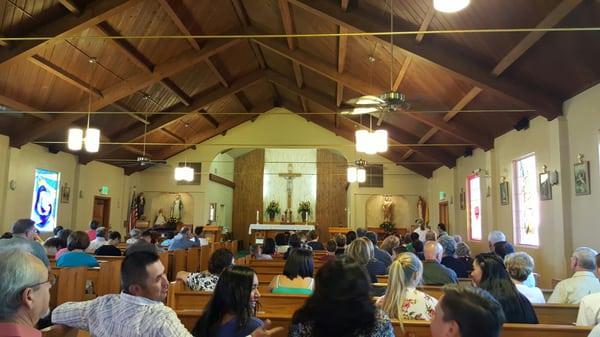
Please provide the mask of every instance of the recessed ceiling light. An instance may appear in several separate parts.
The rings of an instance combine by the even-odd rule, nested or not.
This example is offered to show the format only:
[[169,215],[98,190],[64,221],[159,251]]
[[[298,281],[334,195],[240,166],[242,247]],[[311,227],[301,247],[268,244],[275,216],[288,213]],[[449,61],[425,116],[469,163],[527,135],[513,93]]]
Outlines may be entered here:
[[468,6],[470,2],[470,0],[433,0],[433,5],[436,10],[442,12],[449,13],[453,13],[461,10]]

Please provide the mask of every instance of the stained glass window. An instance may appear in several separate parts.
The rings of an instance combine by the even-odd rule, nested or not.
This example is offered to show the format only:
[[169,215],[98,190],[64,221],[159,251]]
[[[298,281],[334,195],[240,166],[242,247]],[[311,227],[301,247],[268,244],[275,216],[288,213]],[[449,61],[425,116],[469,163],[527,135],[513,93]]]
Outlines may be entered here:
[[513,221],[515,228],[516,238],[517,244],[524,245],[539,246],[539,199],[537,189],[537,177],[535,155],[532,154],[514,161],[513,162],[514,188]]
[[470,240],[482,240],[482,226],[481,197],[481,180],[479,175],[474,174],[467,177],[468,207],[469,214],[468,216],[469,232],[469,236]]

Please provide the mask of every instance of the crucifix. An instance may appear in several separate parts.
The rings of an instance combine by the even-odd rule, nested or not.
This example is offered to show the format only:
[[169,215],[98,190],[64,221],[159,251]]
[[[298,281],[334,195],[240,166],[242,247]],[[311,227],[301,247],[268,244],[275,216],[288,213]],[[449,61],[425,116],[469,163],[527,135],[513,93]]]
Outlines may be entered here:
[[286,173],[279,173],[279,176],[287,180],[287,210],[291,210],[292,198],[292,193],[293,185],[292,181],[293,179],[301,176],[301,174],[299,173],[293,173],[292,166],[291,162],[288,165],[288,172]]

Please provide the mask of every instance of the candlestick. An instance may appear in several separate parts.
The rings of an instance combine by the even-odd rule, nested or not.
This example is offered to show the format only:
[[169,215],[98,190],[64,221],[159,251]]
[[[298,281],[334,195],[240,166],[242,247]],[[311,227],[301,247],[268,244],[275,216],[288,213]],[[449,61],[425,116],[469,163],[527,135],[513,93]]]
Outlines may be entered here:
[[257,210],[256,213],[256,224],[259,224],[259,210]]

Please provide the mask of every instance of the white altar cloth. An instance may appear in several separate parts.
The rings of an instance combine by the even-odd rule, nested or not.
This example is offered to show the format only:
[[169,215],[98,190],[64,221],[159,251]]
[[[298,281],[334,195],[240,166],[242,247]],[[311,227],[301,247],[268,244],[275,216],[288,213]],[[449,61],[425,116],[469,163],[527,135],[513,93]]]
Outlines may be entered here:
[[314,225],[306,225],[286,224],[251,224],[249,227],[249,234],[252,234],[252,231],[267,230],[275,230],[304,231],[308,231],[316,229]]

